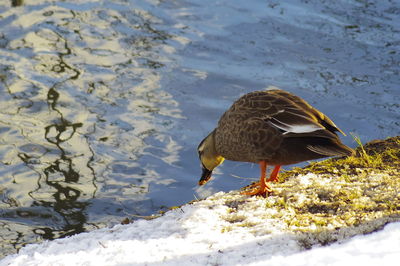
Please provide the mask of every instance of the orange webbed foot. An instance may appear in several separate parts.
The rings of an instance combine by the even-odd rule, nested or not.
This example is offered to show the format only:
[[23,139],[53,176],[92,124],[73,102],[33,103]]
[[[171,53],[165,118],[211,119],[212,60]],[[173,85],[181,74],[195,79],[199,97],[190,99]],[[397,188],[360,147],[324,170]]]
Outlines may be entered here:
[[261,196],[266,197],[267,194],[271,192],[272,192],[272,190],[266,183],[262,184],[259,183],[261,182],[257,182],[245,188],[245,190],[241,192],[242,195],[255,196]]
[[240,193],[244,195],[255,196],[260,195],[264,197],[266,197],[267,194],[272,192],[272,191],[271,187],[266,183],[269,182],[278,182],[279,180],[277,176],[280,169],[280,165],[275,166],[268,180],[266,180],[266,171],[267,165],[265,161],[261,161],[259,162],[260,170],[260,181],[249,186],[245,188],[246,189]]

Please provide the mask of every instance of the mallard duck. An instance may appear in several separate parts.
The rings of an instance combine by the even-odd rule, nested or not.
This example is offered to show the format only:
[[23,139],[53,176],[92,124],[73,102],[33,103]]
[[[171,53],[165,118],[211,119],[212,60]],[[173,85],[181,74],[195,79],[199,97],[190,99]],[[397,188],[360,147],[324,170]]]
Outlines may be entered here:
[[[202,174],[198,185],[203,185],[209,181],[213,170],[222,163],[225,159],[235,161],[258,163],[261,171],[259,182],[254,184],[242,193],[248,195],[264,195],[272,191],[267,182],[278,181],[278,173],[282,165],[288,165],[324,157],[353,155],[354,150],[343,144],[336,133],[339,132],[345,135],[326,115],[314,108],[304,100],[297,96],[279,89],[268,90],[251,92],[239,98],[221,117],[216,128],[206,137],[201,141],[198,147],[198,152],[202,167]],[[270,176],[266,180],[266,170],[268,165],[275,166]]]

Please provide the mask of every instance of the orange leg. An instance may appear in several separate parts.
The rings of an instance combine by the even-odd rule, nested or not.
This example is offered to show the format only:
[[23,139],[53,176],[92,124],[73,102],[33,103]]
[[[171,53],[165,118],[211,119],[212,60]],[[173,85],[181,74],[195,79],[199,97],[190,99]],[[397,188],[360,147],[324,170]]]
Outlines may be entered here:
[[266,182],[266,173],[267,165],[265,161],[261,161],[259,162],[260,170],[260,181],[250,186],[251,190],[242,192],[242,194],[247,195],[253,196],[254,195],[259,195],[266,196],[267,191],[268,192],[272,192],[272,190],[268,185]]
[[270,178],[265,181],[269,182],[277,182],[279,181],[278,176],[279,171],[281,167],[282,166],[278,165],[274,167],[273,171],[270,176]]

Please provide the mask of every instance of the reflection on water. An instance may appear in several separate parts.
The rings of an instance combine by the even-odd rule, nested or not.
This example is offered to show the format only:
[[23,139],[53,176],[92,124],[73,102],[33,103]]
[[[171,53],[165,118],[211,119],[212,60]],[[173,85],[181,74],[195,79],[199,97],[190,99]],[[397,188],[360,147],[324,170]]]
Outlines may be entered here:
[[14,8],[15,7],[23,5],[24,1],[25,0],[11,0],[11,4]]
[[[4,30],[0,36],[2,46],[0,76],[1,109],[0,114],[0,161],[1,229],[1,254],[9,253],[25,244],[43,239],[52,239],[74,234],[120,221],[124,216],[152,214],[162,207],[155,206],[147,195],[150,183],[170,184],[174,179],[161,178],[160,173],[140,161],[141,154],[157,154],[162,161],[172,165],[176,162],[180,147],[167,132],[182,115],[177,103],[170,94],[160,89],[161,69],[169,59],[165,56],[174,49],[165,42],[172,36],[156,27],[163,22],[139,6],[124,3],[68,2],[51,3],[47,1],[27,2],[22,9],[1,8],[0,24]],[[146,141],[151,136],[158,144],[151,147],[155,151],[146,151]],[[23,1],[12,1],[12,6],[21,5]]]
[[[117,223],[124,218],[152,214],[169,206],[182,204],[193,199],[195,194],[202,196],[221,190],[236,189],[249,183],[251,177],[257,177],[258,169],[248,164],[227,162],[214,174],[215,179],[199,190],[196,186],[200,173],[196,150],[198,143],[215,125],[218,118],[234,99],[243,93],[273,85],[287,89],[303,97],[332,117],[343,130],[356,132],[364,141],[400,133],[398,32],[400,7],[392,2],[367,3],[363,1],[328,2],[312,1],[291,1],[283,3],[259,1],[140,1],[47,1],[12,1],[0,5],[0,150],[0,256],[14,252],[24,244],[62,237]],[[350,137],[344,143],[355,146]]]

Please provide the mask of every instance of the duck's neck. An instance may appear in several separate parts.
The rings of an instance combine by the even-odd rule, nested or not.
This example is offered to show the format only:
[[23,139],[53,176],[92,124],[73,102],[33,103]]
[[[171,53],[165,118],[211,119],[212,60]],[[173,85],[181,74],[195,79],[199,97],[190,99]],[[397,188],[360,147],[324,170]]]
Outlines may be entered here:
[[204,141],[205,147],[204,154],[205,158],[204,159],[209,166],[213,168],[219,165],[224,161],[224,157],[223,157],[217,152],[215,144],[215,130],[213,130],[206,138]]

